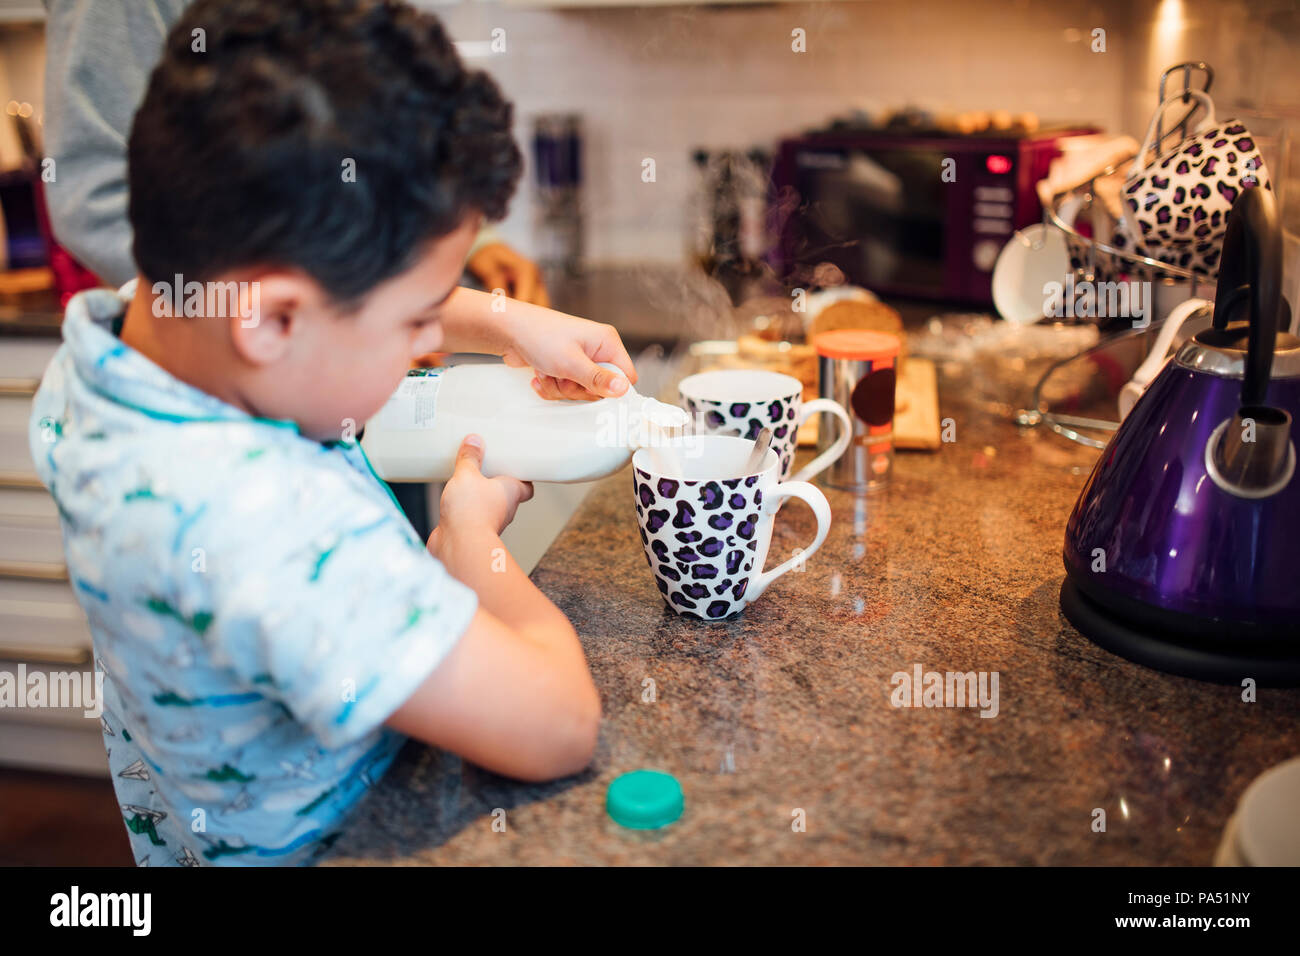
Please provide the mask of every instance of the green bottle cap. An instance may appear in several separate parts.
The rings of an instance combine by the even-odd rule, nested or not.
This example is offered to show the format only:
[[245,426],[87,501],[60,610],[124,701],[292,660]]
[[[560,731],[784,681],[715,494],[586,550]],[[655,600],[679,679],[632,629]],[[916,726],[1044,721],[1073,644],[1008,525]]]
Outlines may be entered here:
[[633,829],[655,829],[669,825],[680,817],[684,808],[683,792],[677,780],[670,774],[643,769],[621,775],[608,786],[606,808],[610,817],[622,826]]

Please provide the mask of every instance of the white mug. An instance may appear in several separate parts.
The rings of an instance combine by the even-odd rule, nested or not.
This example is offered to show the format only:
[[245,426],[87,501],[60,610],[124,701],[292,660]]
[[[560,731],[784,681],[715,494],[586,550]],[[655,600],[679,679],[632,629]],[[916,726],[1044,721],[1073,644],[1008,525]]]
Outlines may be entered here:
[[696,434],[737,436],[753,441],[764,426],[773,430],[772,448],[779,458],[781,481],[790,476],[799,426],[813,414],[827,412],[840,420],[840,431],[833,445],[804,466],[792,479],[798,481],[808,481],[842,456],[851,441],[852,423],[844,409],[834,400],[824,399],[802,402],[803,383],[792,376],[770,371],[737,369],[703,372],[684,378],[679,387],[682,405],[692,416]]
[[[758,469],[745,470],[753,443],[737,436],[688,436],[675,442],[681,473],[667,476],[658,470],[649,449],[638,450],[633,457],[633,488],[640,535],[656,584],[668,606],[679,615],[707,621],[721,620],[739,612],[763,594],[774,581],[815,554],[827,537],[832,516],[826,497],[816,486],[803,481],[779,481],[779,456],[769,447]],[[776,512],[789,497],[798,497],[810,506],[817,520],[817,532],[811,544],[771,570],[763,571],[772,536]]]
[[[1069,250],[1064,232],[1053,225],[1036,223],[1018,231],[1009,239],[997,258],[992,277],[992,294],[997,311],[1008,322],[1025,325],[1034,324],[1049,314],[1055,314],[1061,304],[1058,297],[1047,300],[1047,290],[1052,283],[1061,288],[1070,267]],[[1076,205],[1061,211],[1063,221],[1073,223]]]

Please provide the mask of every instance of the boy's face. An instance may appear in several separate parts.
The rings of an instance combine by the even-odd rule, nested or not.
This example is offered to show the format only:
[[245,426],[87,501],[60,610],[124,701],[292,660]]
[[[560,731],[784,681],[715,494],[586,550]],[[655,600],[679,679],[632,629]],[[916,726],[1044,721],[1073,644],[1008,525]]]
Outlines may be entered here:
[[[438,309],[459,283],[466,258],[481,217],[472,214],[455,231],[427,245],[411,268],[374,288],[355,312],[343,314],[322,295],[302,297],[288,313],[292,327],[276,360],[264,366],[254,401],[261,415],[297,421],[303,435],[318,440],[337,440],[346,432],[353,435],[384,405],[416,357],[438,349],[444,337]],[[260,324],[273,323],[261,335],[280,334],[276,300],[268,303],[264,286]],[[258,329],[234,333],[255,343],[259,334]]]

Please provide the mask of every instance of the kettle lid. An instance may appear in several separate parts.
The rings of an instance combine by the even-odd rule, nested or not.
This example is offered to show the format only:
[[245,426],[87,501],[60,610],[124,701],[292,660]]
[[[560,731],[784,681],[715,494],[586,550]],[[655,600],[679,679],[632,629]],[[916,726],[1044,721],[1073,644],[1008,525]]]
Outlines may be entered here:
[[[1231,323],[1224,329],[1207,328],[1199,332],[1185,343],[1176,354],[1175,361],[1180,366],[1227,378],[1244,379],[1247,363],[1249,331],[1249,322],[1241,321]],[[1276,334],[1271,375],[1274,379],[1300,377],[1300,337],[1280,331]]]

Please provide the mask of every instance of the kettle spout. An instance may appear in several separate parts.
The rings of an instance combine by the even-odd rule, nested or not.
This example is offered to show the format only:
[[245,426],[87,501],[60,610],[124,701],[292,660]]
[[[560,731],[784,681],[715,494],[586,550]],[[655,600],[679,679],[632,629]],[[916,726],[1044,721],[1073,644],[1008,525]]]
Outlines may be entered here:
[[1295,470],[1295,450],[1291,440],[1292,416],[1285,410],[1263,405],[1241,406],[1231,420],[1226,421],[1217,429],[1207,448],[1207,467],[1213,480],[1226,491],[1240,497],[1257,498],[1270,496],[1287,485]]

